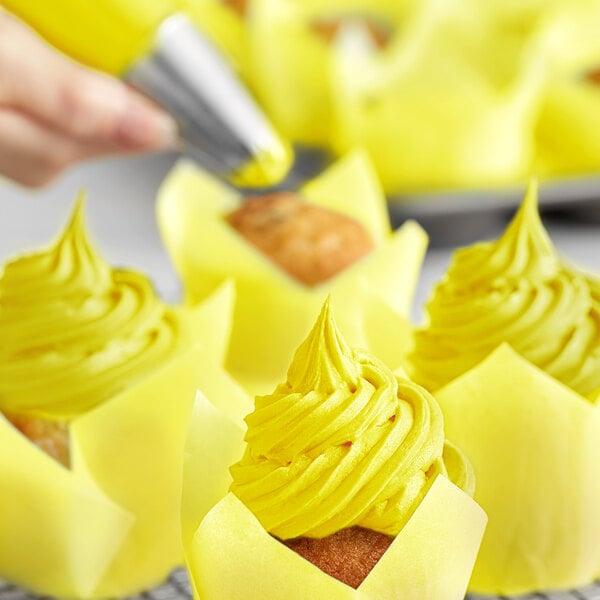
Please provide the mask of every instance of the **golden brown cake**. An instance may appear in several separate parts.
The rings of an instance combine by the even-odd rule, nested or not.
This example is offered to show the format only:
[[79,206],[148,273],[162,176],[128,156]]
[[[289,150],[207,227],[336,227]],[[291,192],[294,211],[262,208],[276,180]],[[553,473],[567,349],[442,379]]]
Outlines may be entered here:
[[382,19],[373,18],[367,15],[348,15],[350,16],[328,17],[322,17],[313,20],[311,24],[312,31],[328,43],[332,43],[341,32],[345,26],[351,23],[355,23],[363,27],[374,46],[380,50],[384,50],[391,41],[393,34],[393,27]]
[[354,526],[339,531],[323,538],[297,538],[282,541],[285,545],[329,575],[356,589],[363,581],[380,559],[392,543],[394,537],[368,529]]
[[357,221],[345,215],[308,203],[296,194],[280,192],[263,196],[251,197],[238,209],[228,216],[229,222],[243,237],[299,281],[309,286],[315,286],[326,281],[373,250],[374,244],[366,229]]
[[70,467],[70,454],[68,425],[64,422],[55,422],[21,415],[17,416],[5,415],[12,424],[17,429],[37,446],[53,458],[66,467]]

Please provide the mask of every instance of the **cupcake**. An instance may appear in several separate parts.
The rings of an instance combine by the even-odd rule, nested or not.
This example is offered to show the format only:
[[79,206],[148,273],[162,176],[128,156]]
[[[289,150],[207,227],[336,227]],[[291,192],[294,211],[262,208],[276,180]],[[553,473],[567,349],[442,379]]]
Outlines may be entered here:
[[188,164],[181,164],[169,177],[160,192],[158,211],[160,228],[167,248],[183,281],[187,302],[194,305],[230,277],[236,285],[236,301],[227,367],[251,392],[265,392],[284,376],[295,349],[311,327],[313,316],[330,293],[339,318],[352,344],[370,348],[390,364],[398,364],[408,349],[410,339],[407,321],[395,320],[396,329],[389,327],[391,314],[408,317],[418,274],[426,244],[426,236],[419,226],[411,221],[392,233],[385,200],[368,161],[361,152],[355,152],[334,165],[295,194],[281,193],[247,199]]
[[[445,440],[442,415],[432,395],[403,376],[397,376],[366,351],[350,349],[336,327],[327,301],[314,327],[295,354],[286,381],[268,395],[256,397],[254,411],[246,417],[247,429],[243,444],[243,427],[200,397],[188,442],[184,472],[184,538],[194,588],[201,598],[354,598],[413,598],[430,599],[463,598],[485,523],[485,515],[469,496],[474,484],[470,466],[460,451]],[[230,492],[206,513],[209,504],[200,491],[207,465],[213,473],[217,467],[207,454],[203,431],[213,429],[217,423],[225,423],[228,439],[227,459],[242,456],[230,469]],[[203,488],[213,498],[226,492],[227,477],[221,476],[219,490]]]
[[15,258],[7,263],[0,278],[0,473],[0,577],[43,594],[83,598],[125,595],[161,581],[181,560],[179,512],[183,439],[195,390],[203,380],[217,378],[218,362],[225,352],[231,305],[231,287],[224,287],[195,310],[172,308],[160,302],[147,278],[134,271],[110,268],[89,241],[83,222],[83,201],[79,201],[63,234],[47,248]]
[[384,53],[370,53],[351,39],[333,59],[335,150],[340,153],[358,145],[365,148],[374,163],[385,190],[391,194],[461,188],[486,188],[514,183],[528,172],[535,152],[533,130],[546,78],[546,67],[540,39],[546,31],[530,28],[504,27],[491,7],[471,0],[459,0],[452,2],[423,2],[403,24],[401,37]]
[[469,587],[474,592],[507,595],[576,588],[590,583],[600,574],[600,553],[597,542],[600,531],[600,483],[596,473],[600,454],[600,413],[595,403],[600,385],[600,287],[597,280],[562,260],[541,224],[537,208],[536,184],[532,184],[517,214],[498,241],[481,243],[456,251],[446,274],[426,305],[426,323],[416,331],[412,373],[415,379],[435,392],[443,411],[447,435],[462,448],[474,466],[477,482],[475,499],[490,517]]
[[582,395],[594,396],[600,388],[600,306],[597,293],[598,285],[591,277],[565,262],[556,251],[541,223],[537,207],[537,187],[532,183],[520,208],[502,236],[495,242],[484,242],[456,251],[444,278],[435,288],[425,308],[426,324],[416,329],[412,376],[429,390],[435,390],[472,368],[504,342],[529,361]]
[[[265,109],[280,131],[294,142],[309,146],[332,147],[334,130],[331,125],[336,119],[333,89],[335,57],[340,50],[340,39],[348,32],[360,32],[366,36],[375,54],[384,51],[393,41],[412,11],[411,3],[388,0],[329,0],[325,2],[312,0],[250,0],[245,28],[247,54],[246,63],[248,79]],[[279,48],[275,54],[273,47]]]

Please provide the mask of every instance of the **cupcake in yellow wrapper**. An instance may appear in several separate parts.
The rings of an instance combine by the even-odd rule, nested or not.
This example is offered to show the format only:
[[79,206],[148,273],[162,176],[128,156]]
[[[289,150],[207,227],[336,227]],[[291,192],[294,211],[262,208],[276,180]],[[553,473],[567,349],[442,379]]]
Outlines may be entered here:
[[597,292],[598,283],[589,276],[564,262],[554,248],[539,218],[536,185],[531,184],[520,209],[502,236],[495,242],[482,242],[456,252],[444,278],[436,287],[426,306],[426,323],[415,331],[415,346],[412,358],[414,379],[431,390],[435,390],[472,368],[505,341],[521,355],[579,393],[593,397],[600,388],[600,305]]
[[475,498],[488,514],[489,522],[469,588],[480,593],[509,594],[578,587],[589,583],[600,574],[600,553],[597,542],[600,531],[600,481],[596,474],[600,453],[600,415],[596,402],[600,385],[600,286],[597,280],[566,263],[557,253],[541,223],[537,207],[537,188],[532,182],[520,209],[501,237],[495,242],[482,242],[456,252],[447,271],[426,305],[426,323],[416,331],[412,358],[414,379],[434,391],[444,413],[447,435],[463,449],[475,468],[477,483]]
[[337,37],[347,28],[360,28],[376,44],[385,47],[403,25],[403,21],[412,8],[412,3],[399,0],[251,0],[246,28],[249,59],[247,59],[249,80],[262,104],[279,129],[293,141],[310,145],[331,146],[333,130],[330,125],[335,116],[332,94],[332,70],[335,66],[334,57],[338,50]]
[[[160,301],[146,278],[136,272],[108,267],[88,240],[83,223],[83,203],[79,202],[64,233],[49,248],[8,261],[0,278],[0,479],[0,577],[40,593],[73,598],[111,597],[129,594],[161,581],[182,559],[179,518],[183,443],[196,388],[219,377],[218,365],[226,349],[232,303],[232,287],[226,285],[194,310],[170,308]],[[14,420],[43,422],[47,428],[64,422],[69,435],[69,465],[62,465],[32,443],[11,424]]]
[[237,285],[231,344],[226,365],[243,384],[253,391],[266,391],[282,378],[296,348],[310,328],[314,317],[327,294],[331,294],[341,324],[351,343],[370,348],[396,367],[409,345],[408,330],[404,321],[394,330],[388,327],[388,312],[407,317],[426,245],[426,234],[412,221],[392,233],[389,223],[385,201],[369,163],[361,152],[355,152],[328,169],[324,174],[306,184],[300,193],[308,205],[328,210],[362,224],[372,241],[374,250],[327,281],[313,287],[297,281],[238,233],[227,221],[228,216],[245,202],[241,196],[185,162],[178,167],[161,189],[158,209],[161,232],[176,267],[183,280],[188,302],[193,303],[203,299],[227,278],[232,277]]
[[600,144],[592,133],[600,125],[600,111],[597,100],[600,92],[600,42],[597,33],[600,23],[600,5],[593,0],[583,0],[579,2],[558,2],[548,10],[546,25],[552,33],[547,42],[547,52],[552,59],[553,73],[548,82],[535,132],[538,149],[536,171],[548,178],[555,177],[596,173],[600,164]]
[[337,65],[334,69],[335,111],[337,122],[336,149],[341,152],[356,145],[364,147],[372,158],[386,191],[392,193],[410,190],[423,190],[506,185],[522,179],[528,172],[534,155],[533,128],[546,76],[546,70],[538,38],[543,34],[515,35],[516,28],[504,28],[488,6],[475,0],[459,0],[452,2],[423,2],[419,10],[404,24],[402,37],[385,53],[367,53],[354,43],[337,55]]
[[527,361],[507,345],[502,345],[481,363],[437,392],[436,396],[443,410],[447,435],[462,448],[474,466],[477,482],[475,498],[488,514],[489,521],[469,588],[479,593],[510,594],[559,589],[571,589],[588,584],[600,575],[600,479],[597,474],[600,457],[600,413],[598,408]]
[[[288,598],[368,598],[462,599],[485,525],[485,514],[461,487],[470,492],[473,482],[470,466],[460,451],[445,441],[442,415],[432,395],[406,378],[393,375],[390,370],[365,351],[352,350],[338,332],[327,301],[311,333],[297,350],[285,381],[268,396],[257,396],[254,412],[246,418],[245,448],[241,421],[199,397],[189,436],[184,469],[183,533],[194,590],[198,598],[262,599]],[[392,543],[358,588],[345,584],[337,573],[329,575],[285,546],[281,541],[299,537],[322,538],[356,526],[394,537]],[[218,423],[221,432],[219,448],[210,452],[204,432],[215,431]],[[230,493],[205,513],[217,495],[223,495],[230,480]],[[226,464],[237,459],[230,476],[226,475]],[[206,487],[207,473],[213,486]]]

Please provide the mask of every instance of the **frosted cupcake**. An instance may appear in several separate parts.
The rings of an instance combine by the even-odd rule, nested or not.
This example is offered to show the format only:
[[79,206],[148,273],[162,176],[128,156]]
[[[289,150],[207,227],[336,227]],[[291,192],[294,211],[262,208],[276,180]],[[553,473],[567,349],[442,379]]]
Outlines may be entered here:
[[[194,588],[201,598],[355,598],[462,598],[485,524],[485,515],[462,488],[470,492],[473,482],[469,465],[460,452],[444,440],[443,419],[433,396],[404,377],[397,376],[366,352],[350,349],[336,328],[327,302],[311,333],[297,351],[284,382],[269,395],[256,398],[255,411],[246,418],[247,430],[243,444],[243,428],[200,397],[186,452],[184,499],[184,536]],[[230,440],[227,451],[219,454],[244,456],[231,468],[232,483],[228,495],[207,512],[206,494],[219,495],[205,486],[207,465],[216,470],[215,460],[208,461],[203,431],[211,429],[221,422]],[[221,496],[228,478],[219,481]]]
[[600,456],[600,413],[595,403],[600,382],[600,322],[598,281],[561,260],[542,226],[537,209],[536,188],[533,184],[516,216],[498,241],[480,243],[456,252],[444,279],[439,283],[426,307],[428,321],[415,333],[414,377],[433,391],[442,408],[448,436],[462,448],[473,464],[477,479],[475,498],[490,517],[470,585],[472,591],[503,595],[576,588],[590,583],[600,574],[600,553],[597,542],[600,531],[600,485],[596,470]]
[[518,213],[500,239],[494,242],[482,242],[456,252],[444,278],[436,287],[426,306],[426,323],[415,332],[415,347],[413,357],[415,380],[431,390],[435,390],[473,367],[502,343],[509,343],[519,354],[580,394],[593,396],[600,386],[600,305],[593,291],[598,285],[587,275],[566,263],[557,253],[541,223],[537,207],[537,187],[532,183]]
[[314,315],[327,295],[331,294],[339,319],[351,342],[371,349],[390,364],[398,364],[408,349],[409,337],[407,324],[387,317],[392,314],[408,317],[427,237],[419,226],[410,222],[392,233],[383,195],[368,161],[361,152],[348,156],[308,183],[296,194],[280,194],[248,200],[190,165],[182,164],[169,177],[161,190],[158,207],[160,228],[168,250],[184,283],[187,301],[194,305],[230,277],[236,284],[236,301],[227,367],[251,392],[265,392],[283,378],[294,351],[311,327]]
[[195,391],[204,378],[209,380],[225,350],[231,305],[231,289],[225,288],[193,312],[164,305],[157,297],[148,279],[133,271],[111,268],[99,255],[87,237],[83,222],[83,202],[79,202],[63,234],[49,248],[8,261],[0,278],[0,477],[2,484],[0,503],[0,576],[39,593],[80,598],[128,594],[160,581],[181,559],[178,510],[181,484],[178,467],[182,459],[182,441]]

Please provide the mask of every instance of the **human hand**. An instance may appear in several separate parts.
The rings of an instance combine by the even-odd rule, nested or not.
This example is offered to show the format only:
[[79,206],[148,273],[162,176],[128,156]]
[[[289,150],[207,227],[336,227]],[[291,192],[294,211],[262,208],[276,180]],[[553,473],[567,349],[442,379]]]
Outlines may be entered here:
[[157,150],[175,146],[177,142],[177,129],[175,120],[144,97],[120,81],[82,67],[51,48],[26,27],[9,15],[0,11],[0,173],[24,185],[36,187],[48,183],[71,164],[90,158],[103,155]]

